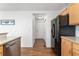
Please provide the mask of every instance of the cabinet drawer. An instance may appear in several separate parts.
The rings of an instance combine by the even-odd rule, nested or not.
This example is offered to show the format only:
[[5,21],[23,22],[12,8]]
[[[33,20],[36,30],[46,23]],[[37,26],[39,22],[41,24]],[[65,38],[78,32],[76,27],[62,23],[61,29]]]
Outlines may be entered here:
[[79,51],[79,44],[73,43],[73,50],[75,50]]

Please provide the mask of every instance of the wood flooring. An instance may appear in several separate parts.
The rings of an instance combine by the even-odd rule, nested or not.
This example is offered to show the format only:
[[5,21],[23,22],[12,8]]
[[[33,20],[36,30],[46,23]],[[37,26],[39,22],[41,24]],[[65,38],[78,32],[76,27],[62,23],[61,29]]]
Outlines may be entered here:
[[35,43],[33,48],[21,48],[21,56],[55,56],[56,55],[54,49],[52,48],[46,48],[46,44],[44,40],[42,39],[37,39],[36,38]]

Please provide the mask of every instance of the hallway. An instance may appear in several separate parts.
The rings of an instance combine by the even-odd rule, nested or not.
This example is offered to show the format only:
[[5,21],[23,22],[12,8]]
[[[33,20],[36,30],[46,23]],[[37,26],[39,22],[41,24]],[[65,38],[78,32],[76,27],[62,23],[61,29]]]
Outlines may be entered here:
[[46,48],[45,41],[42,39],[36,39],[35,41],[34,48],[22,48],[21,51],[21,55],[24,56],[55,56],[55,52],[54,49],[50,48]]

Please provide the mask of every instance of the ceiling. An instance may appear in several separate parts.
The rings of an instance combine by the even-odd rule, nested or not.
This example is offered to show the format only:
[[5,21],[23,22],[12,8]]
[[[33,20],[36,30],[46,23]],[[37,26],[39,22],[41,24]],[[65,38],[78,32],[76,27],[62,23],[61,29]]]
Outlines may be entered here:
[[43,11],[54,10],[52,11],[60,10],[69,5],[68,3],[0,3],[0,11],[26,11],[24,10],[28,11],[26,10],[31,11]]

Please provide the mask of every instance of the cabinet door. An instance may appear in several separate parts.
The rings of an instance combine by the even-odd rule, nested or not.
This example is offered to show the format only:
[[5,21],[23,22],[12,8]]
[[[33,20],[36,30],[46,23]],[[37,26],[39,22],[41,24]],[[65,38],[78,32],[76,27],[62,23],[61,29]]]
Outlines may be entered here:
[[73,56],[79,56],[79,44],[73,43]]
[[79,24],[79,4],[72,4],[69,8],[69,24],[71,25],[75,25]]
[[3,45],[1,45],[0,48],[0,56],[3,56]]
[[79,56],[79,51],[75,50],[74,52],[73,50],[73,56]]
[[71,49],[72,45],[72,42],[68,41],[69,40],[62,39],[61,48],[61,55],[64,56],[71,56],[72,54],[72,47]]

